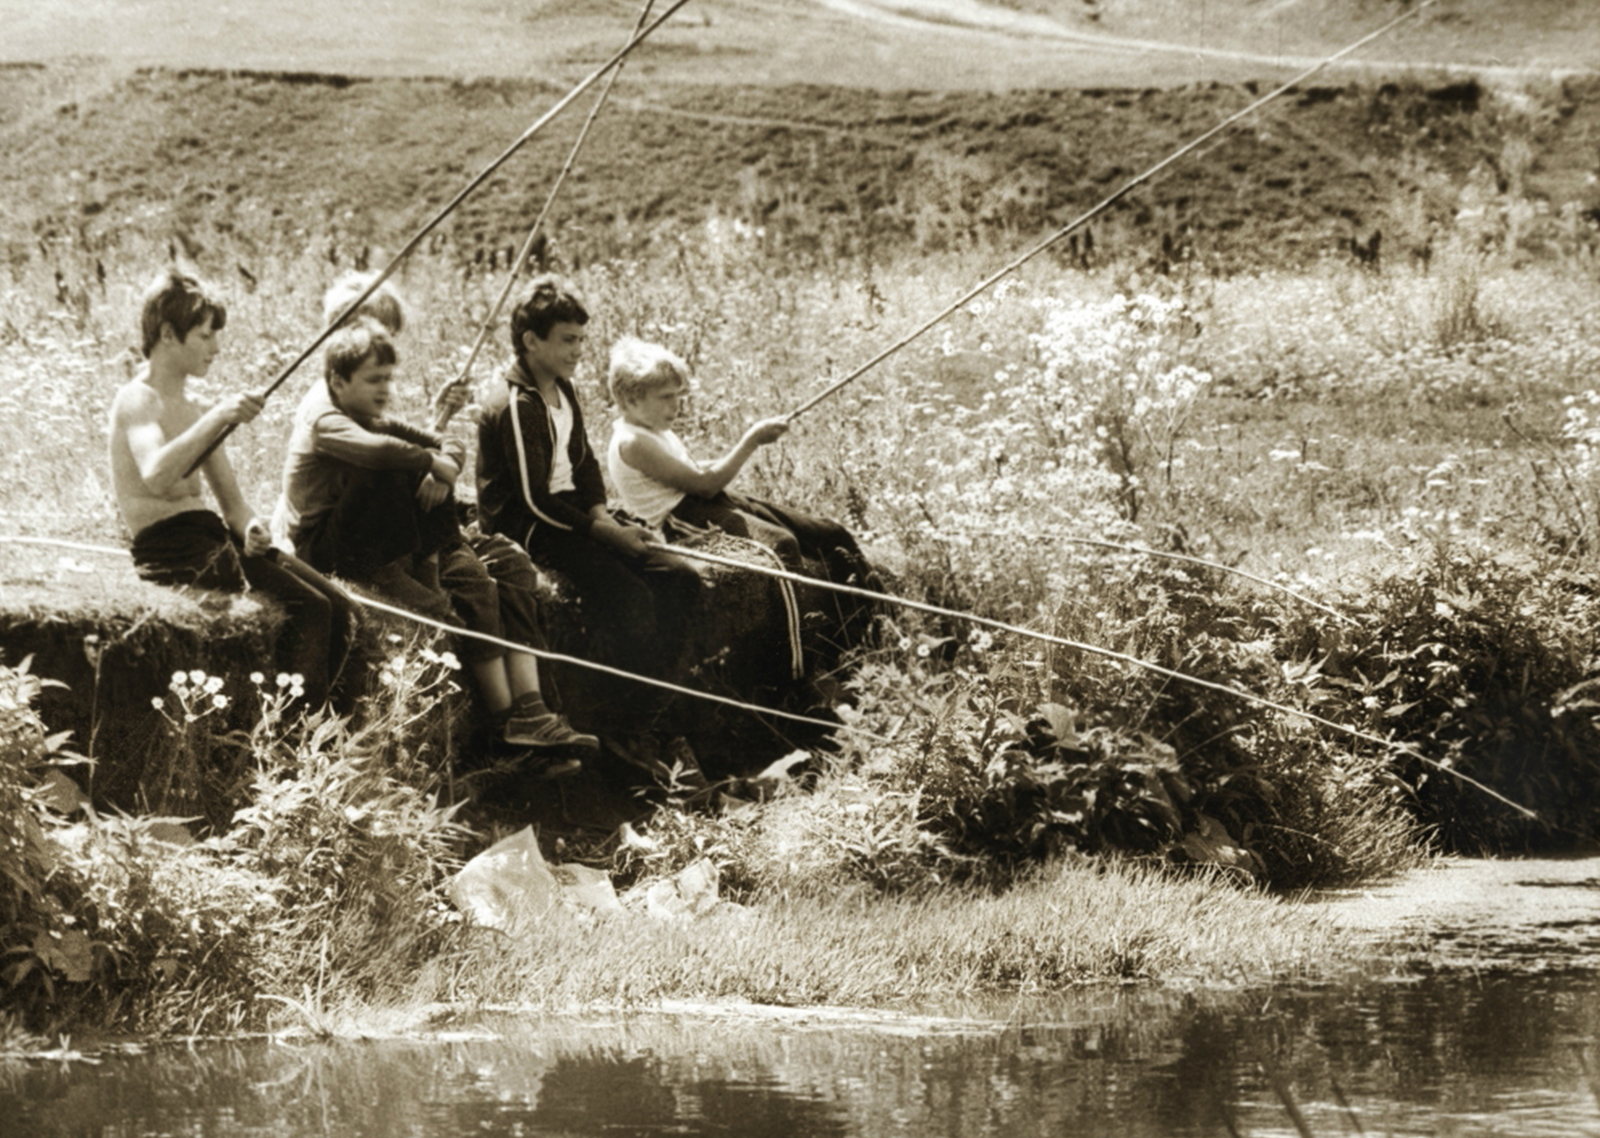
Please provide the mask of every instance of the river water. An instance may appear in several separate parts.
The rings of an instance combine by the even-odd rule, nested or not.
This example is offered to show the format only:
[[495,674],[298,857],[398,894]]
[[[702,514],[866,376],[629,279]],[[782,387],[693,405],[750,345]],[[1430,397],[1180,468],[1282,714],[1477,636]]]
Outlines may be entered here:
[[257,1040],[164,1046],[94,1058],[0,1063],[0,1136],[190,1136],[634,1135],[847,1136],[1067,1136],[1600,1135],[1600,860],[1455,862],[1376,889],[1313,900],[1332,919],[1406,945],[1392,974],[1327,985],[1230,992],[1109,988],[1052,998],[981,1002],[910,1015],[830,1009],[674,1008],[662,1013],[545,1022],[507,1015],[445,1025],[424,1038],[355,1042]]

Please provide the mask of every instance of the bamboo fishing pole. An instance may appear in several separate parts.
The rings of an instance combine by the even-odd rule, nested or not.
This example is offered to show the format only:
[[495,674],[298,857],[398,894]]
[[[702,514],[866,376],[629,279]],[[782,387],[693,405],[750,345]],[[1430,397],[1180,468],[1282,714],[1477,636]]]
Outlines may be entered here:
[[1110,195],[1001,268],[918,327],[784,416],[789,422],[803,414],[924,334],[1007,276],[1109,208],[1135,188],[1225,130],[1340,59],[1360,49],[1439,1],[1424,0],[1420,4],[1403,12],[1380,27],[1308,68],[1208,130],[1130,180]]
[[[441,387],[434,400],[436,431],[442,431],[451,417],[445,411],[450,391],[467,383],[474,364],[489,336],[495,323],[531,254],[544,222],[591,129],[622,71],[622,64],[619,60],[590,111],[568,155],[512,264],[505,285],[485,320],[458,375]],[[632,33],[632,38],[637,38],[654,4],[654,0],[646,0]]]
[[[581,94],[617,66],[689,0],[672,0],[668,8],[647,27],[633,35],[621,49],[573,88],[476,175],[419,230],[413,235],[368,284],[273,381],[262,394],[264,398],[272,394],[324,343],[331,334],[366,302],[388,279],[400,264],[460,203]],[[185,477],[192,475],[235,429],[236,424],[228,424],[185,471]]]
[[687,545],[648,541],[644,544],[653,551],[699,560],[844,595],[892,605],[1102,657],[1173,680],[1239,698],[1257,706],[1330,729],[1345,736],[1402,753],[1489,796],[1531,820],[1538,821],[1540,815],[1459,770],[1424,755],[1410,744],[1399,742],[1239,688],[1182,672],[1114,649],[1066,638],[967,612],[959,611],[893,594],[840,583],[783,569],[775,569],[715,554]]

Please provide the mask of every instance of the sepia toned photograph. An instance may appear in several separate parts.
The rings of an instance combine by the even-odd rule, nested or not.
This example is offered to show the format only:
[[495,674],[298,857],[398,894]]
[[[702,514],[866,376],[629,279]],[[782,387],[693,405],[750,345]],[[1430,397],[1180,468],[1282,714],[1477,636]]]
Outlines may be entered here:
[[1600,1132],[1600,5],[1583,0],[287,0],[0,0],[0,1132],[11,1138],[573,1136],[1255,1138],[1566,1136]]

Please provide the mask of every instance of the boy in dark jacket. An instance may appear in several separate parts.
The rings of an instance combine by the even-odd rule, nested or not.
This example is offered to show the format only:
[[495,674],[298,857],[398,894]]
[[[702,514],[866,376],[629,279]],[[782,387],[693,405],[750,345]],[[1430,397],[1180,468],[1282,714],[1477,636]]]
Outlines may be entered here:
[[589,316],[580,299],[560,278],[547,274],[534,279],[528,297],[513,311],[511,333],[516,362],[480,399],[477,487],[480,524],[521,543],[535,563],[560,575],[573,586],[607,657],[621,668],[660,678],[672,672],[686,642],[687,623],[701,585],[697,572],[684,561],[646,546],[656,536],[649,530],[616,518],[608,511],[600,464],[587,435],[572,380],[581,357]]

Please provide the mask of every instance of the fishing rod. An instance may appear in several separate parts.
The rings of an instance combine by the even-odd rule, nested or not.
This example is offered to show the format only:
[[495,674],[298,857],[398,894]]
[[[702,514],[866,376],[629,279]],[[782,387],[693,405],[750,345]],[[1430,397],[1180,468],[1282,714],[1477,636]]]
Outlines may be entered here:
[[[622,63],[625,58],[689,0],[672,0],[666,11],[630,39],[626,45],[564,96],[474,177],[420,229],[405,244],[368,284],[274,380],[263,392],[263,398],[272,394],[322,345],[333,332],[361,307],[388,279],[404,259],[470,194],[583,92]],[[235,429],[236,424],[228,424],[187,469],[184,478],[192,475]]]
[[[696,699],[716,703],[755,714],[833,731],[844,731],[887,744],[893,739],[846,723],[803,715],[677,684],[580,657],[519,643],[428,617],[363,594],[353,593],[336,584],[302,561],[274,547],[269,555],[273,560],[293,562],[297,570],[335,591],[357,606],[403,619],[448,634],[484,642],[511,652],[532,656],[551,663],[560,663]],[[18,535],[0,535],[0,546],[13,544],[55,547],[128,559],[132,556],[127,549],[53,538]]]
[[[647,541],[651,549],[901,607],[958,620],[1031,639],[1104,657],[1182,682],[1223,693],[1275,711],[1320,725],[1350,737],[1391,748],[1477,789],[1533,821],[1539,821],[1538,814],[1458,770],[1423,755],[1413,747],[1233,687],[1180,672],[1116,650],[1035,631],[1028,628],[887,593],[847,585],[718,555],[690,546]],[[514,651],[615,676],[771,716],[835,729],[860,730],[687,688],[580,658],[518,644],[428,618],[365,596],[351,596],[358,604],[448,632],[493,643]],[[131,556],[127,550],[50,538],[3,534],[0,543],[54,546],[123,557]]]
[[646,541],[645,545],[651,549],[799,583],[821,589],[948,618],[1053,645],[1077,650],[1130,665],[1166,678],[1232,696],[1261,707],[1328,728],[1345,736],[1393,749],[1477,789],[1533,821],[1539,821],[1537,813],[1462,772],[1421,754],[1414,747],[1326,718],[1302,708],[1296,708],[1238,688],[1181,672],[1113,649],[1061,637],[970,613],[958,611],[896,595],[838,583],[785,570],[773,569],[711,553],[689,546]]
[[1307,606],[1323,612],[1346,624],[1359,625],[1358,621],[1334,608],[1287,586],[1233,566],[1178,552],[1158,550],[1147,546],[1045,532],[1048,536],[1063,542],[1175,561],[1234,575],[1287,595]]
[[[620,59],[591,109],[568,155],[512,264],[505,286],[484,321],[459,374],[441,387],[434,399],[435,431],[443,431],[451,416],[443,411],[450,393],[467,382],[474,364],[489,336],[495,323],[531,254],[541,228],[591,129],[622,71]],[[632,39],[637,39],[655,1],[646,0],[631,35]]]
[[1315,64],[1200,135],[1135,177],[1097,204],[994,273],[918,327],[784,416],[786,420],[792,421],[914,341],[1007,276],[1109,208],[1135,188],[1241,120],[1345,56],[1354,52],[1435,4],[1439,0],[1424,0],[1421,4],[1402,13],[1372,32]]

